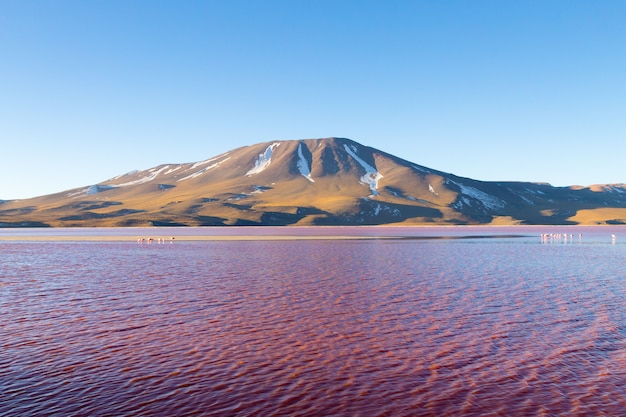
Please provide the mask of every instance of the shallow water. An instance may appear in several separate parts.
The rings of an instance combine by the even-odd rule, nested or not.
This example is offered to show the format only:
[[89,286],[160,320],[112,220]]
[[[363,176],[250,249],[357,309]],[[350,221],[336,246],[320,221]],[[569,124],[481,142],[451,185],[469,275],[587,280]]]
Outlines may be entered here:
[[[186,416],[311,415],[338,416],[619,415],[626,409],[626,244],[626,228],[559,228],[574,237],[565,242],[560,238],[541,243],[541,228],[438,229],[395,229],[394,236],[413,239],[207,241],[141,246],[132,241],[0,241],[0,346],[0,416]],[[363,228],[359,234],[388,236],[390,232]]]

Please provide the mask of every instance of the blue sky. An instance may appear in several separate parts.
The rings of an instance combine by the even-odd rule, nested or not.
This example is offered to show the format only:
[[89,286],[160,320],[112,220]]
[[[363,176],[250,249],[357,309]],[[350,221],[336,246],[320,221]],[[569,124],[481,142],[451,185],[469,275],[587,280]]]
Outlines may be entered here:
[[431,168],[486,181],[540,181],[559,186],[626,182],[626,1],[388,1],[314,0],[134,1],[0,0],[0,199],[27,198],[96,183],[135,169],[145,169],[164,163],[196,162],[237,147],[266,141],[336,136],[349,138]]

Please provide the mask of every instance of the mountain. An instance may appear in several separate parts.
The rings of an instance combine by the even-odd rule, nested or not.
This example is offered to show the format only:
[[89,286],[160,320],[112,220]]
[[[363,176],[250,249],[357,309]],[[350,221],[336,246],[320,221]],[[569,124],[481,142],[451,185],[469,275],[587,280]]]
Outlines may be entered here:
[[513,182],[487,182],[465,178],[428,168],[344,138],[326,138],[267,142],[244,147],[195,163],[165,164],[147,170],[130,172],[97,184],[35,198],[0,202],[0,227],[140,226],[263,225],[349,225],[396,224],[626,224],[626,184],[583,187],[556,187],[543,183]]

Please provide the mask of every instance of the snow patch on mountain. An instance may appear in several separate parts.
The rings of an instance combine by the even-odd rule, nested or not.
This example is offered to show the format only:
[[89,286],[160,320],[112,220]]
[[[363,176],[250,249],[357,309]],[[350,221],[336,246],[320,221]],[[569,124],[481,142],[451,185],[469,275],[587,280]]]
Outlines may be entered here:
[[361,178],[361,182],[369,185],[372,195],[378,195],[378,180],[384,177],[373,167],[363,160],[356,154],[357,150],[356,146],[344,144],[344,147],[347,153],[351,156],[365,169],[366,173]]
[[205,168],[191,174],[177,180],[177,182],[178,182],[194,178],[199,176],[205,173],[208,170]]
[[65,194],[69,197],[74,197],[80,195],[91,195],[116,188],[115,186],[103,185],[92,185],[90,186],[82,189],[76,192]]
[[267,147],[265,151],[259,155],[255,163],[254,167],[247,172],[246,175],[249,176],[260,173],[266,169],[270,165],[272,156],[274,149],[281,144],[276,142]]
[[308,180],[311,182],[315,182],[313,178],[311,176],[311,171],[309,165],[308,167],[308,162],[305,158],[302,151],[302,143],[300,143],[298,147],[298,156],[299,158],[297,162],[297,167],[302,176],[303,176]]
[[86,189],[86,194],[95,194],[116,188],[117,187],[106,185],[92,185]]
[[164,171],[164,175],[166,175],[176,171],[180,169],[181,169],[182,166],[178,165],[180,166],[177,166],[168,170],[165,173]]
[[230,197],[226,200],[231,201],[237,201],[251,197],[250,196],[250,194],[244,193],[239,193],[237,194],[233,194],[232,197]]
[[[520,192],[516,190],[509,187],[506,188],[506,189],[524,201],[527,205],[531,206],[535,205],[535,203],[527,197]],[[525,189],[524,191],[529,194],[533,194],[536,192],[533,190]]]
[[252,194],[260,194],[273,188],[271,187],[259,185],[254,185],[252,186],[253,190],[251,193]]
[[437,196],[438,196],[438,194],[434,189],[431,184],[428,184],[428,188],[431,193]]
[[128,176],[136,174],[140,171],[138,170],[134,170],[127,172],[127,173],[116,176],[108,180],[109,181],[114,181],[126,176]]
[[614,193],[626,193],[626,189],[624,185],[619,185],[609,184],[611,185],[606,185],[602,187],[602,190],[607,192]]
[[400,210],[395,207],[391,207],[388,205],[383,203],[375,202],[367,198],[360,199],[368,204],[368,206],[364,207],[358,214],[356,218],[357,221],[363,221],[369,218],[373,217],[377,217],[382,214],[389,215],[394,217],[398,217],[402,214]]
[[87,188],[75,192],[69,193],[66,194],[67,197],[74,197],[80,195],[85,195],[86,193]]
[[[186,180],[197,177],[220,165],[224,162],[230,159],[230,157],[226,157],[226,158],[211,165],[193,173],[177,180],[177,182],[183,181]],[[206,161],[202,163],[207,163],[215,160],[219,158],[214,158]],[[190,169],[192,169],[195,167],[199,166],[198,164],[194,164]]]
[[228,155],[228,153],[224,153],[224,154],[209,159],[194,163],[189,169],[194,169],[200,166],[205,165],[221,158],[227,155]]
[[169,165],[165,165],[159,169],[154,168],[147,171],[150,175],[140,178],[136,180],[120,184],[114,185],[117,187],[123,187],[127,186],[140,184],[148,182],[153,180],[162,172],[166,170],[171,167]]
[[481,202],[483,206],[491,210],[497,211],[502,209],[507,205],[504,201],[496,197],[486,193],[473,187],[465,185],[455,182],[451,180],[446,180],[449,182],[459,187],[461,191],[462,196],[461,200],[468,206],[472,206],[470,199],[477,200]]

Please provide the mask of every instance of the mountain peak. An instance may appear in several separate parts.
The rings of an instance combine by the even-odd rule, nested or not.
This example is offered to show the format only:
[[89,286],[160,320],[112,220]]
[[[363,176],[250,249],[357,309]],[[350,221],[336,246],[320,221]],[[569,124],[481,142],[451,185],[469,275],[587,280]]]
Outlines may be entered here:
[[27,225],[54,226],[235,225],[297,225],[410,224],[571,224],[626,223],[626,186],[619,184],[578,188],[556,187],[537,183],[485,182],[461,177],[424,167],[346,138],[329,138],[270,141],[242,147],[201,161],[179,164],[163,164],[150,169],[130,172],[93,185],[32,199],[0,202],[0,227]]

